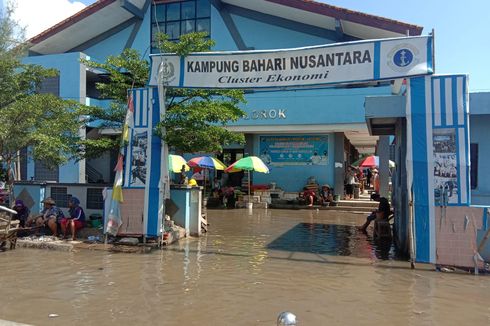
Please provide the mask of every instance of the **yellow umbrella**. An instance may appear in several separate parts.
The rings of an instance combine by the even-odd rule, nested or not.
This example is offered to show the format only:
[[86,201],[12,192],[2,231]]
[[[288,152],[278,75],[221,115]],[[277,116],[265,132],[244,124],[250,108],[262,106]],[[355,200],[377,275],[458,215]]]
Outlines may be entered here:
[[171,171],[175,173],[177,173],[181,172],[182,168],[182,166],[184,166],[186,172],[190,170],[190,167],[188,166],[186,161],[182,156],[178,155],[170,154],[168,158],[169,167],[169,171]]

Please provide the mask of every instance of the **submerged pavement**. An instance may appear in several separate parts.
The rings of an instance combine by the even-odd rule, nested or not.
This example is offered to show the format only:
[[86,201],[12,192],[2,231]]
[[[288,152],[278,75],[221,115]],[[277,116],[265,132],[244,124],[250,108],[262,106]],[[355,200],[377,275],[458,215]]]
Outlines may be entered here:
[[370,237],[358,232],[355,227],[365,219],[365,215],[340,212],[307,210],[294,211],[254,209],[251,213],[245,209],[231,210],[208,210],[209,233],[200,238],[185,239],[165,249],[146,254],[132,254],[82,250],[77,252],[19,249],[0,253],[0,262],[9,271],[0,275],[2,294],[0,298],[0,316],[8,320],[39,325],[123,325],[157,323],[168,325],[274,325],[278,314],[285,310],[295,313],[301,325],[382,325],[394,323],[408,325],[455,324],[488,324],[490,316],[487,303],[490,299],[490,284],[487,277],[434,272],[433,266],[417,265],[414,271],[405,259],[399,259],[390,246],[380,251]]

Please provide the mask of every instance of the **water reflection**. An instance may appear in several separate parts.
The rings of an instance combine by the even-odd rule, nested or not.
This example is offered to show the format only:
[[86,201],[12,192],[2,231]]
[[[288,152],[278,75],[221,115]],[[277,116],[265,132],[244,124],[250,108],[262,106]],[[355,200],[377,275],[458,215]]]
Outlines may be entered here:
[[318,254],[341,256],[350,256],[366,258],[373,257],[384,260],[396,258],[394,249],[391,239],[375,239],[363,233],[358,231],[356,227],[347,225],[312,223],[302,222],[290,229],[267,245],[267,249],[276,250],[313,253]]
[[[381,245],[362,233],[358,233],[354,227],[364,220],[364,216],[295,211],[274,211],[254,210],[252,217],[244,210],[212,212],[209,218],[210,232],[202,238],[184,240],[163,250],[144,255],[85,251],[73,253],[20,249],[0,254],[0,264],[8,267],[0,276],[2,291],[0,297],[0,318],[38,325],[124,325],[151,324],[178,325],[274,325],[276,316],[283,310],[293,311],[304,325],[344,324],[349,325],[397,324],[406,325],[443,325],[463,324],[486,325],[490,320],[490,284],[486,277],[471,277],[438,273],[421,269],[410,270],[408,262],[395,260],[391,244]],[[51,313],[58,313],[60,317],[53,319],[47,317]]]

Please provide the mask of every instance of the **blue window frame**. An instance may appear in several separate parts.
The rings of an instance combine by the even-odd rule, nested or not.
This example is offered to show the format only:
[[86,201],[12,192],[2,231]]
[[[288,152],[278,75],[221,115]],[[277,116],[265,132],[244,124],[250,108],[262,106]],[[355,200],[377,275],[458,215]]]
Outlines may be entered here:
[[177,41],[181,35],[187,34],[193,32],[207,32],[210,36],[211,30],[211,6],[209,0],[187,0],[183,1],[166,3],[154,3],[152,6],[152,27],[152,53],[160,52],[156,47],[155,36],[158,31],[166,33],[171,41]]

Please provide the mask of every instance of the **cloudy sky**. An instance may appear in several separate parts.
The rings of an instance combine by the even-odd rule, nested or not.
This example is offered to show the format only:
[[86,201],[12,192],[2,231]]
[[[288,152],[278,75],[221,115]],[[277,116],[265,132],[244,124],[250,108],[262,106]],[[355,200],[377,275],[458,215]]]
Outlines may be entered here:
[[86,7],[86,5],[95,2],[90,0],[15,0],[16,6],[15,17],[21,24],[26,27],[26,37],[29,38],[34,36]]

